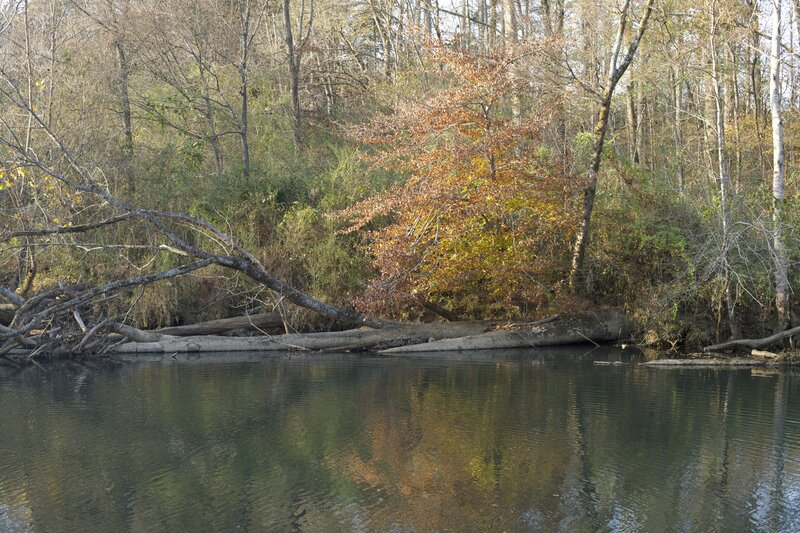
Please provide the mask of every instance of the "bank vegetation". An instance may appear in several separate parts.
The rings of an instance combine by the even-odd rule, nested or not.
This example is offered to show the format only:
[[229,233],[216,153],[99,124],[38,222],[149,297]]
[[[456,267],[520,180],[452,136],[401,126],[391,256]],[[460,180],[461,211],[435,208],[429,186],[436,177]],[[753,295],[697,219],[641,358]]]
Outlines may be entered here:
[[420,0],[7,0],[0,10],[0,352],[23,349],[31,353],[98,354],[130,342],[187,344],[171,328],[240,317],[234,321],[192,330],[212,337],[230,329],[252,336],[231,343],[279,343],[312,350],[298,335],[343,331],[340,345],[312,349],[403,349],[402,343],[466,348],[462,337],[520,338],[520,331],[595,317],[595,323],[572,328],[589,341],[609,340],[603,325],[616,324],[616,335],[659,346],[704,346],[745,339],[789,343],[797,331],[798,193],[796,146],[800,141],[800,19],[795,1],[683,0],[464,0],[452,4]]

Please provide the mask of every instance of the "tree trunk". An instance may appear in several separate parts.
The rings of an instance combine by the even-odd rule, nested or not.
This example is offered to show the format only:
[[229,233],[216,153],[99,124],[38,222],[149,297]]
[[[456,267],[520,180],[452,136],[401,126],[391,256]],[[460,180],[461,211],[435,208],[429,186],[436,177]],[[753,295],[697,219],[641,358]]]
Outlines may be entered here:
[[131,107],[128,89],[129,67],[128,62],[122,42],[118,38],[115,43],[118,59],[118,89],[119,87],[123,132],[124,136],[123,141],[123,172],[125,179],[127,194],[131,197],[135,192],[135,181],[132,167],[133,153],[132,124]]
[[731,279],[731,268],[728,261],[729,247],[731,242],[730,229],[731,222],[729,209],[730,179],[728,161],[725,143],[725,129],[724,90],[721,77],[716,46],[717,20],[717,12],[714,6],[711,15],[710,51],[713,95],[716,124],[715,133],[718,177],[720,196],[720,211],[722,235],[722,267],[724,271],[724,286],[729,325],[732,338],[741,337],[740,327],[735,312],[735,288]]
[[775,280],[777,319],[777,331],[784,330],[789,324],[789,284],[786,251],[783,239],[782,225],[784,197],[784,171],[783,126],[782,122],[780,65],[781,57],[781,0],[773,0],[772,39],[770,53],[770,99],[772,122],[773,165],[772,193],[773,197],[773,257],[775,268]]
[[585,313],[562,317],[543,323],[498,330],[470,336],[436,341],[420,344],[412,344],[384,350],[380,353],[393,354],[498,349],[525,348],[571,344],[610,342],[626,338],[633,332],[633,326],[625,316],[615,311],[600,313]]
[[678,192],[682,197],[685,191],[685,171],[683,157],[683,153],[684,149],[682,136],[681,121],[683,112],[682,105],[682,98],[681,83],[674,70],[670,69],[673,86],[673,101],[674,105],[673,124],[673,135],[675,146],[676,167]]
[[638,123],[635,96],[635,85],[631,81],[626,88],[626,100],[627,122],[629,149],[629,161],[634,164],[639,164],[639,149],[638,132],[639,128]]
[[514,8],[514,0],[501,0],[502,20],[502,33],[508,43],[513,43],[517,41],[517,29],[516,18]]
[[800,334],[800,327],[796,327],[761,339],[737,339],[714,345],[703,348],[703,352],[711,352],[743,347],[754,349],[764,348],[774,345],[787,338]]
[[586,185],[584,189],[583,214],[579,231],[574,244],[569,284],[572,291],[577,291],[579,283],[583,284],[583,279],[579,280],[579,276],[583,276],[584,265],[589,236],[591,220],[596,192],[597,181],[602,159],[602,153],[608,122],[611,100],[611,94],[608,88],[601,104],[594,133],[594,145],[592,159],[586,179]]
[[462,20],[461,35],[461,45],[463,49],[468,50],[471,48],[471,31],[469,7],[469,0],[462,0],[461,6],[462,10],[461,16]]
[[241,142],[242,146],[242,171],[244,176],[248,177],[250,173],[250,159],[248,135],[248,83],[247,74],[251,35],[250,31],[251,15],[251,5],[250,0],[240,0],[240,17],[241,25],[240,48],[240,59],[238,67],[240,80],[241,108],[239,121]]
[[216,123],[213,111],[213,105],[210,96],[210,91],[207,77],[206,76],[204,66],[199,62],[198,66],[203,87],[203,95],[204,111],[209,131],[209,142],[212,148],[214,160],[215,170],[217,176],[217,180],[221,183],[224,176],[223,157],[216,128]]
[[205,335],[215,335],[234,330],[274,330],[283,327],[283,321],[279,313],[271,312],[231,318],[214,320],[192,324],[163,328],[153,332],[162,335],[182,336]]
[[495,323],[487,321],[414,324],[403,324],[379,330],[365,328],[336,332],[249,337],[225,337],[206,335],[181,338],[156,332],[143,332],[132,328],[116,329],[133,340],[113,348],[114,353],[160,353],[260,351],[348,351],[378,350],[382,353],[396,355],[415,353],[523,348],[616,341],[631,334],[632,326],[625,316],[615,311],[582,313],[573,315],[551,317],[535,323],[499,326]]
[[586,252],[589,240],[591,221],[597,185],[597,181],[602,159],[602,154],[608,122],[611,103],[615,87],[632,61],[645,30],[655,0],[648,0],[639,23],[638,30],[622,60],[618,63],[619,56],[626,25],[628,12],[630,5],[630,0],[626,0],[620,19],[617,35],[609,64],[609,77],[604,91],[601,100],[594,133],[594,142],[592,159],[586,178],[584,191],[583,214],[580,227],[573,248],[573,254],[569,282],[570,290],[576,291],[583,275]]
[[233,351],[301,351],[365,350],[380,345],[397,345],[412,342],[419,343],[434,339],[452,338],[478,334],[487,328],[493,326],[493,322],[457,322],[453,323],[400,324],[395,327],[378,330],[364,328],[335,332],[249,337],[225,337],[209,335],[182,338],[169,335],[159,335],[159,332],[145,332],[149,337],[146,342],[137,341],[126,343],[114,348],[114,353],[155,353]]
[[296,50],[292,28],[290,13],[290,0],[283,0],[283,7],[285,34],[285,40],[287,47],[290,78],[290,85],[291,101],[293,124],[293,139],[295,147],[299,151],[302,147],[302,136],[301,113],[299,94],[300,59],[298,50]]

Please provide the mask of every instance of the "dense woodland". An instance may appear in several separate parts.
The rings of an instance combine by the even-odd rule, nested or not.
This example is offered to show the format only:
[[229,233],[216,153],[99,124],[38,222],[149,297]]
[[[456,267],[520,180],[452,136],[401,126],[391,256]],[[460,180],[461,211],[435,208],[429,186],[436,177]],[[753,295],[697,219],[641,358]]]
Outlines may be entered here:
[[7,319],[0,332],[6,348],[74,339],[71,351],[91,351],[90,333],[156,327],[267,310],[280,311],[287,331],[381,324],[381,320],[530,319],[561,311],[608,306],[623,308],[640,325],[640,339],[652,344],[692,345],[745,336],[761,336],[793,326],[800,254],[796,144],[800,143],[800,8],[797,0],[469,0],[452,3],[418,0],[4,0],[0,20],[0,290]]

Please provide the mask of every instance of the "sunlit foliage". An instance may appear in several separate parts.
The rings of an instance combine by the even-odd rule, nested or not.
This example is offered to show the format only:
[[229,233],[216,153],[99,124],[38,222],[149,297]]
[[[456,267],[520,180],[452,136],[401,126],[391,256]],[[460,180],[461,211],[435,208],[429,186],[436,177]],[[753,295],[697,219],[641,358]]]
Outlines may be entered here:
[[[574,213],[565,207],[571,183],[558,172],[539,143],[547,113],[519,114],[519,95],[526,81],[517,71],[518,54],[474,55],[434,46],[428,57],[428,76],[435,76],[438,88],[419,99],[407,100],[392,114],[383,115],[358,132],[360,141],[377,148],[376,164],[407,174],[407,181],[342,213],[355,219],[350,231],[369,228],[370,248],[380,275],[369,287],[361,302],[369,310],[408,308],[408,304],[433,305],[462,316],[510,314],[544,305],[564,273],[564,246],[574,226]],[[538,53],[535,45],[526,50],[528,60]],[[536,105],[546,110],[545,101]]]

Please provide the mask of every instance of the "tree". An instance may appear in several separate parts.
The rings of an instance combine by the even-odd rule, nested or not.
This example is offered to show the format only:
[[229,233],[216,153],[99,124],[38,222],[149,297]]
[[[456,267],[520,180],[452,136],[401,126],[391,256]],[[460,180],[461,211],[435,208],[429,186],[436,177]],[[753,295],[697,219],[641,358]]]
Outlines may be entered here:
[[[421,306],[443,316],[480,316],[517,313],[546,304],[565,271],[566,261],[560,252],[575,220],[563,207],[568,185],[539,143],[549,101],[540,101],[539,113],[515,120],[511,108],[523,87],[536,86],[537,79],[521,80],[515,71],[516,59],[506,50],[482,57],[436,46],[429,58],[443,69],[439,76],[445,87],[435,87],[425,100],[411,102],[371,123],[358,139],[380,148],[377,164],[409,175],[407,181],[342,213],[357,218],[351,230],[359,229],[385,215],[390,222],[368,233],[379,276],[370,286],[362,301],[365,309],[397,311],[406,306]],[[527,58],[544,56],[541,49],[528,43]],[[528,71],[542,71],[530,64]]]
[[731,183],[726,145],[725,128],[724,91],[720,69],[717,42],[719,27],[717,0],[712,0],[710,10],[709,52],[711,65],[711,78],[713,94],[715,126],[714,130],[719,189],[721,226],[722,233],[721,240],[722,244],[720,253],[724,284],[724,290],[731,334],[733,338],[741,338],[741,331],[735,309],[735,290],[731,278],[732,269],[729,260],[732,240],[730,198],[731,194],[730,187]]
[[772,6],[773,10],[770,55],[770,102],[772,121],[773,164],[772,194],[773,200],[773,257],[775,272],[775,299],[778,317],[777,324],[778,330],[786,329],[790,322],[790,309],[788,269],[783,233],[783,206],[785,198],[784,189],[784,154],[783,150],[784,138],[782,117],[781,44],[781,12],[782,6],[780,0],[772,0]]
[[309,10],[308,19],[304,33],[305,7],[305,0],[301,0],[301,6],[297,32],[299,36],[299,41],[295,42],[291,19],[290,0],[283,0],[283,9],[285,40],[287,49],[290,78],[290,86],[293,126],[293,138],[296,149],[300,150],[303,144],[302,135],[302,121],[299,92],[301,62],[304,50],[310,38],[314,17],[314,0],[309,0]]
[[[129,55],[129,35],[127,27],[129,20],[130,0],[122,0],[118,3],[112,0],[104,6],[94,6],[91,2],[80,3],[76,0],[70,0],[74,6],[99,26],[110,38],[116,57],[116,82],[118,94],[119,114],[121,118],[121,123],[123,136],[122,149],[122,171],[127,193],[131,198],[135,191],[134,171],[132,167],[134,155],[133,130],[130,91],[130,81],[131,59]],[[103,7],[107,8],[107,12],[103,12]]]
[[614,90],[633,60],[645,30],[653,8],[654,0],[647,0],[639,22],[639,26],[624,55],[620,58],[621,49],[626,29],[628,15],[631,5],[630,0],[626,0],[621,11],[616,36],[609,60],[608,77],[600,97],[600,105],[593,135],[593,151],[589,168],[585,180],[582,221],[574,242],[569,283],[571,290],[578,290],[579,278],[583,273],[586,253],[589,241],[590,230],[598,179],[602,158]]

